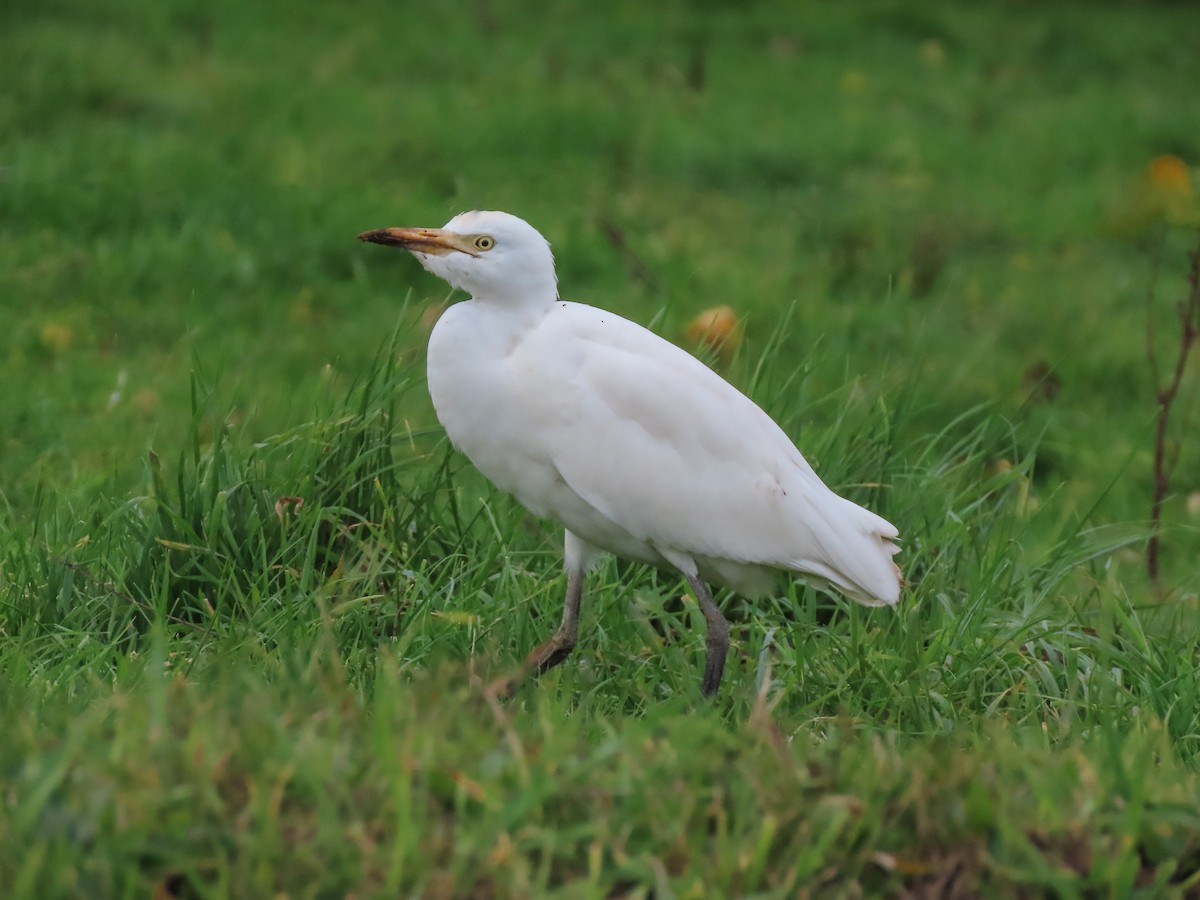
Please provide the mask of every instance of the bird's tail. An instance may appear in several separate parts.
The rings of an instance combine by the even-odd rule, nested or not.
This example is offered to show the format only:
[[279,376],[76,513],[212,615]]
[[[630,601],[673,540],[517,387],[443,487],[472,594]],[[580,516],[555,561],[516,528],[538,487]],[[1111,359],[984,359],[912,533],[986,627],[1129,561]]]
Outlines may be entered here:
[[827,559],[818,562],[809,560],[803,568],[826,581],[849,598],[868,606],[896,605],[903,582],[900,570],[892,558],[901,548],[893,541],[899,536],[896,527],[881,517],[839,496],[841,508],[825,520],[828,528],[821,540]]

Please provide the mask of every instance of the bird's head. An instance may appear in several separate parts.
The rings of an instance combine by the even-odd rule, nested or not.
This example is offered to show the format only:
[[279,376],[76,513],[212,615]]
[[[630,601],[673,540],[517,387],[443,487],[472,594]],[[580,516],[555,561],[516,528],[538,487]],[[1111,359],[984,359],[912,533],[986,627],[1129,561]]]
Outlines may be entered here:
[[408,249],[427,270],[476,298],[518,304],[553,301],[558,297],[553,257],[548,242],[537,230],[520,218],[501,211],[470,211],[457,215],[441,228],[384,228],[358,234],[360,240]]

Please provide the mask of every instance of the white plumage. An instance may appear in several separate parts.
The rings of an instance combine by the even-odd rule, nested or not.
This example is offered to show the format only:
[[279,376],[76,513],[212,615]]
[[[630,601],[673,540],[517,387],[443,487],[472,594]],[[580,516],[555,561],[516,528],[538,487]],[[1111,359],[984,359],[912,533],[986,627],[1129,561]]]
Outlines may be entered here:
[[461,213],[440,229],[389,228],[363,233],[360,239],[410,249],[425,268],[472,296],[447,310],[431,333],[428,356],[428,382],[435,409],[452,442],[492,481],[538,515],[553,519],[566,528],[565,563],[569,578],[566,609],[560,630],[531,654],[527,665],[541,671],[563,660],[575,644],[583,576],[602,551],[680,571],[691,584],[708,622],[708,656],[702,690],[711,695],[719,684],[728,642],[728,626],[704,584],[712,581],[753,596],[769,589],[778,569],[812,577],[867,605],[896,604],[902,583],[892,557],[898,530],[884,519],[831,492],[772,418],[698,359],[633,322],[597,308],[559,300],[550,245],[532,226],[511,214],[491,211]]

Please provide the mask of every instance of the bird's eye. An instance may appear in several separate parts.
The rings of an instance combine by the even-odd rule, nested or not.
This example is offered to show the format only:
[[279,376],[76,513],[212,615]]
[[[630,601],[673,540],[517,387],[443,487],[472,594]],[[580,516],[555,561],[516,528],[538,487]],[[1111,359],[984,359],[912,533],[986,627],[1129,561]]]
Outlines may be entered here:
[[474,239],[474,246],[481,251],[486,251],[492,249],[495,244],[494,240],[491,236],[485,235],[480,235]]

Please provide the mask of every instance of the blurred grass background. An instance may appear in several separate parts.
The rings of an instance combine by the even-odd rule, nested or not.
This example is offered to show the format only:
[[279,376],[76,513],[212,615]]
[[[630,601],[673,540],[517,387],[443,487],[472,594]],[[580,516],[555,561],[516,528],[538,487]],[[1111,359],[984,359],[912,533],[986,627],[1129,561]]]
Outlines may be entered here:
[[[254,896],[276,890],[520,896],[556,888],[571,896],[671,895],[710,888],[778,896],[818,883],[835,893],[1053,890],[1070,897],[1072,881],[1183,893],[1196,885],[1194,633],[1200,522],[1196,360],[1187,370],[1173,420],[1163,592],[1147,585],[1140,541],[1149,512],[1155,389],[1146,355],[1147,296],[1167,369],[1196,210],[1186,165],[1200,159],[1200,35],[1189,3],[663,3],[279,3],[8,0],[0,23],[0,505],[4,704],[15,736],[4,751],[6,872],[17,896],[87,895],[88,878],[119,892]],[[682,343],[697,312],[729,304],[745,334],[725,373],[784,424],[830,483],[869,500],[901,525],[914,598],[891,618],[842,609],[796,587],[758,611],[733,602],[742,647],[727,707],[698,718],[686,707],[699,637],[671,579],[610,565],[597,580],[593,648],[508,713],[494,713],[468,688],[475,656],[500,667],[519,659],[557,616],[556,537],[485,487],[441,447],[420,379],[425,336],[447,293],[409,257],[357,245],[357,231],[391,225],[439,225],[464,208],[502,208],[527,218],[553,242],[564,296],[614,309]],[[671,779],[687,814],[676,824],[646,793]],[[594,751],[614,767],[601,785],[579,767]],[[1150,165],[1166,157],[1183,161],[1164,185]],[[797,864],[808,830],[833,836]],[[727,770],[692,749],[713,745],[733,761]],[[643,767],[644,747],[676,748]]]
[[[360,229],[389,224],[440,224],[462,208],[507,208],[534,222],[556,246],[564,293],[650,322],[677,339],[691,314],[726,302],[748,321],[751,355],[793,307],[783,358],[818,367],[821,389],[863,374],[885,398],[914,391],[918,427],[932,428],[983,400],[1043,440],[1038,473],[1084,504],[1122,473],[1116,516],[1142,518],[1153,402],[1142,337],[1150,263],[1122,209],[1146,164],[1161,153],[1196,159],[1198,137],[1189,104],[1197,75],[1188,9],[1166,4],[939,4],[925,9],[887,2],[807,7],[666,4],[651,15],[635,5],[501,4],[414,8],[402,3],[298,7],[293,18],[229,3],[120,3],[11,3],[5,18],[1,292],[12,323],[3,336],[5,441],[0,472],[9,499],[25,497],[39,478],[94,480],[96,473],[124,475],[146,444],[182,435],[188,370],[202,367],[257,435],[283,428],[324,379],[350,378],[376,350],[412,290],[419,306],[442,291],[408,260],[364,253],[351,240]],[[1195,454],[1182,447],[1179,493],[1199,487]],[[1177,255],[1158,286],[1168,304],[1183,272]]]

